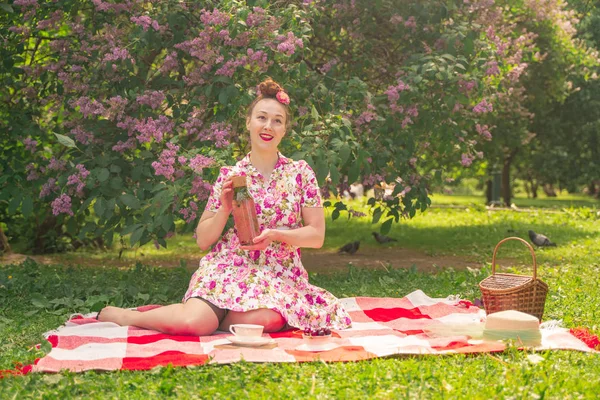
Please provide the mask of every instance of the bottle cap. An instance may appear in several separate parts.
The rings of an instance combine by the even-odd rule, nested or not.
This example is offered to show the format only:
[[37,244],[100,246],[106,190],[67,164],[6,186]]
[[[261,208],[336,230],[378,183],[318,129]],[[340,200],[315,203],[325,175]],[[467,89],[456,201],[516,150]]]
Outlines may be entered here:
[[243,187],[247,186],[246,180],[246,176],[233,176],[232,178],[233,186],[234,188],[239,187]]

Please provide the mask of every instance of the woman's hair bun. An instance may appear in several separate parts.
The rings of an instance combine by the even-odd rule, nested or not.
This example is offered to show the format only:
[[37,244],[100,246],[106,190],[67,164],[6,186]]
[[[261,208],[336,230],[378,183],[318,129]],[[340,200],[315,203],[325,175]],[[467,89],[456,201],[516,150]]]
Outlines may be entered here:
[[259,88],[260,92],[262,96],[271,97],[275,97],[278,92],[283,90],[283,89],[278,83],[274,81],[270,78],[267,78],[266,80],[260,83]]

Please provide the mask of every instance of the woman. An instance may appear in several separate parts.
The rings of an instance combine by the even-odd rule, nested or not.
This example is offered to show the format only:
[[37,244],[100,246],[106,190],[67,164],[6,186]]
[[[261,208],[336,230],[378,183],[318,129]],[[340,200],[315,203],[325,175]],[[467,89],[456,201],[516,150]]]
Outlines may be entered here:
[[[351,320],[337,299],[329,292],[308,283],[308,275],[301,262],[299,247],[321,248],[324,240],[325,221],[320,194],[314,173],[306,162],[288,159],[278,152],[278,146],[291,124],[289,105],[290,99],[281,86],[270,78],[259,85],[260,93],[247,110],[246,126],[250,134],[251,152],[233,167],[222,168],[196,230],[198,246],[203,250],[212,249],[201,261],[199,269],[193,275],[182,303],[170,305],[144,312],[111,307],[104,308],[98,316],[99,320],[151,329],[170,334],[205,336],[218,329],[228,331],[231,324],[246,323],[264,325],[264,332],[277,332],[287,325],[303,329],[323,327],[342,329],[350,327]],[[261,232],[252,246],[241,246],[234,227],[220,237],[232,210],[233,187],[231,177],[245,174],[249,191],[255,201]]]

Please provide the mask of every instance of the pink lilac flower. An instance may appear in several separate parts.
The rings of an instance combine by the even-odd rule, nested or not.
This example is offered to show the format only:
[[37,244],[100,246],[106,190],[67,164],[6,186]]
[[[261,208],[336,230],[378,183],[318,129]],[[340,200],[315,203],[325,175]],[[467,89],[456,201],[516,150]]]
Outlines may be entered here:
[[473,158],[471,155],[464,153],[461,156],[461,164],[466,167],[470,166],[472,164]]
[[27,181],[37,180],[40,177],[36,168],[34,164],[32,163],[31,163],[26,166],[26,171],[28,174],[26,180],[27,178]]
[[124,142],[120,140],[117,143],[117,144],[112,147],[112,150],[117,152],[122,153],[127,150],[132,150],[136,148],[136,144],[135,139],[131,138]]
[[475,88],[477,84],[476,81],[471,81],[459,80],[458,85],[459,87],[459,91],[464,94],[468,94],[471,90]]
[[383,175],[377,174],[372,174],[363,178],[363,185],[368,186],[372,186],[381,182],[385,180],[384,179]]
[[101,115],[105,113],[105,108],[101,103],[96,100],[92,100],[88,97],[83,96],[77,99],[78,100],[73,100],[69,101],[70,106],[74,108],[79,107],[79,110],[86,118],[93,115]]
[[165,59],[160,69],[161,74],[162,73],[166,73],[178,69],[179,63],[177,56],[177,52],[173,51],[165,57]]
[[135,126],[135,128],[140,134],[136,136],[140,143],[150,142],[153,137],[156,142],[161,142],[166,134],[170,133],[174,128],[174,122],[170,120],[164,115],[160,115],[156,120],[150,117],[142,121],[138,121]]
[[165,99],[165,94],[161,91],[146,91],[143,95],[137,96],[136,100],[140,104],[150,106],[153,110],[159,107]]
[[473,112],[478,113],[485,113],[493,111],[493,107],[491,103],[490,103],[486,101],[488,100],[484,99],[473,108]]
[[26,149],[27,150],[33,153],[35,152],[38,142],[37,141],[30,138],[25,138],[23,141],[24,144]]
[[147,31],[151,26],[155,31],[159,31],[161,27],[160,26],[157,21],[153,19],[148,16],[142,15],[144,16],[135,17],[135,16],[130,18],[130,20],[136,24],[136,25],[141,26],[144,31]]
[[134,63],[135,63],[135,61],[131,56],[128,50],[123,48],[118,47],[114,47],[111,52],[105,54],[103,61],[105,62],[109,61],[113,61],[129,59]]
[[57,10],[52,13],[48,19],[43,20],[39,21],[37,25],[37,29],[42,30],[54,29],[58,29],[59,26],[64,13],[62,10]]
[[253,7],[253,12],[249,13],[246,19],[246,24],[248,27],[252,27],[260,25],[265,19],[266,18],[265,11],[263,8],[259,7]]
[[67,185],[72,186],[76,186],[75,190],[75,194],[80,197],[84,196],[83,190],[85,186],[85,180],[89,175],[90,172],[86,169],[84,165],[80,164],[76,166],[78,173],[70,175],[67,181]]
[[60,171],[64,170],[66,165],[66,161],[62,160],[58,160],[54,157],[52,157],[48,165],[48,170]]
[[57,184],[57,180],[54,178],[49,178],[47,182],[43,184],[40,193],[39,198],[43,198],[50,194],[59,190],[59,188]]
[[202,10],[200,19],[204,25],[226,25],[229,21],[231,17],[227,14],[222,12],[217,9],[214,9],[213,12]]
[[361,126],[362,125],[367,124],[373,120],[377,117],[377,114],[373,112],[369,111],[365,111],[359,115],[355,122],[357,126]]
[[199,154],[195,156],[189,161],[189,165],[192,170],[198,174],[201,174],[203,169],[204,168],[208,167],[214,163],[214,159],[209,157],[204,156]]
[[390,23],[392,23],[394,25],[398,25],[403,23],[404,21],[402,16],[395,14],[390,18]]
[[500,71],[498,67],[498,62],[496,61],[489,61],[484,65],[488,67],[485,73],[485,74],[489,76],[497,75],[501,72]]
[[412,105],[406,110],[406,114],[412,117],[416,118],[419,114],[418,115],[418,110],[416,105]]
[[192,201],[190,201],[189,206],[191,206],[187,208],[183,208],[179,210],[180,214],[182,214],[187,223],[189,223],[195,220],[197,216],[196,210],[197,212],[198,207],[196,203]]
[[304,106],[300,106],[299,108],[298,106],[298,115],[301,117],[307,114],[308,110],[308,108]]
[[320,68],[319,69],[321,73],[325,74],[331,70],[331,68],[339,62],[339,59],[335,58],[332,59],[326,63]]
[[94,136],[92,133],[85,131],[83,128],[79,127],[75,127],[77,128],[73,128],[70,132],[72,136],[74,136],[75,140],[85,145],[91,143],[93,140]]
[[277,51],[284,53],[289,56],[293,55],[295,53],[296,47],[303,48],[303,42],[301,38],[296,38],[293,32],[288,32],[287,37],[283,35],[278,35],[277,40],[281,42],[277,46]]
[[489,130],[489,129],[488,125],[484,125],[476,124],[476,130],[480,136],[481,136],[486,140],[491,140],[492,138],[492,136]]
[[52,213],[56,216],[63,213],[73,216],[73,212],[71,209],[72,204],[71,203],[71,198],[67,194],[63,194],[58,197],[51,203],[52,209]]
[[167,143],[167,148],[162,151],[159,157],[158,161],[156,161],[151,164],[155,171],[155,175],[161,175],[169,180],[174,181],[175,179],[175,169],[174,167],[176,159],[176,154],[179,149],[179,146],[171,143]]
[[197,140],[206,141],[213,141],[215,146],[218,148],[222,148],[228,146],[232,128],[231,125],[221,122],[217,123],[212,123],[210,128],[207,128],[199,132],[197,136]]
[[125,113],[125,109],[128,103],[128,100],[118,95],[109,98],[108,103],[108,108],[103,115],[108,119],[113,120],[118,120],[122,119]]
[[404,23],[404,26],[407,28],[412,28],[414,32],[417,26],[416,21],[414,16],[410,16]]
[[207,200],[212,190],[212,186],[210,183],[203,181],[202,177],[198,176],[195,176],[192,182],[192,188],[189,193],[196,196],[198,200],[202,201]]
[[38,0],[15,0],[13,3],[13,5],[17,6],[26,7],[37,7],[38,5]]

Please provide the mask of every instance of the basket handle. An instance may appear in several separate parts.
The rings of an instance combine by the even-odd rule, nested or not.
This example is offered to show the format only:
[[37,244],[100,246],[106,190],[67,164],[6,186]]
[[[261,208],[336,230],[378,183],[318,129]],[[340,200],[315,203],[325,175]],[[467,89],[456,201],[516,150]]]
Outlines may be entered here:
[[533,280],[535,280],[537,275],[537,263],[534,250],[532,246],[528,242],[523,239],[519,237],[509,237],[500,241],[495,247],[493,252],[492,267],[492,275],[496,274],[495,273],[496,265],[496,258],[497,252],[500,246],[504,243],[511,240],[516,240],[521,242],[527,246],[532,256],[533,264]]

